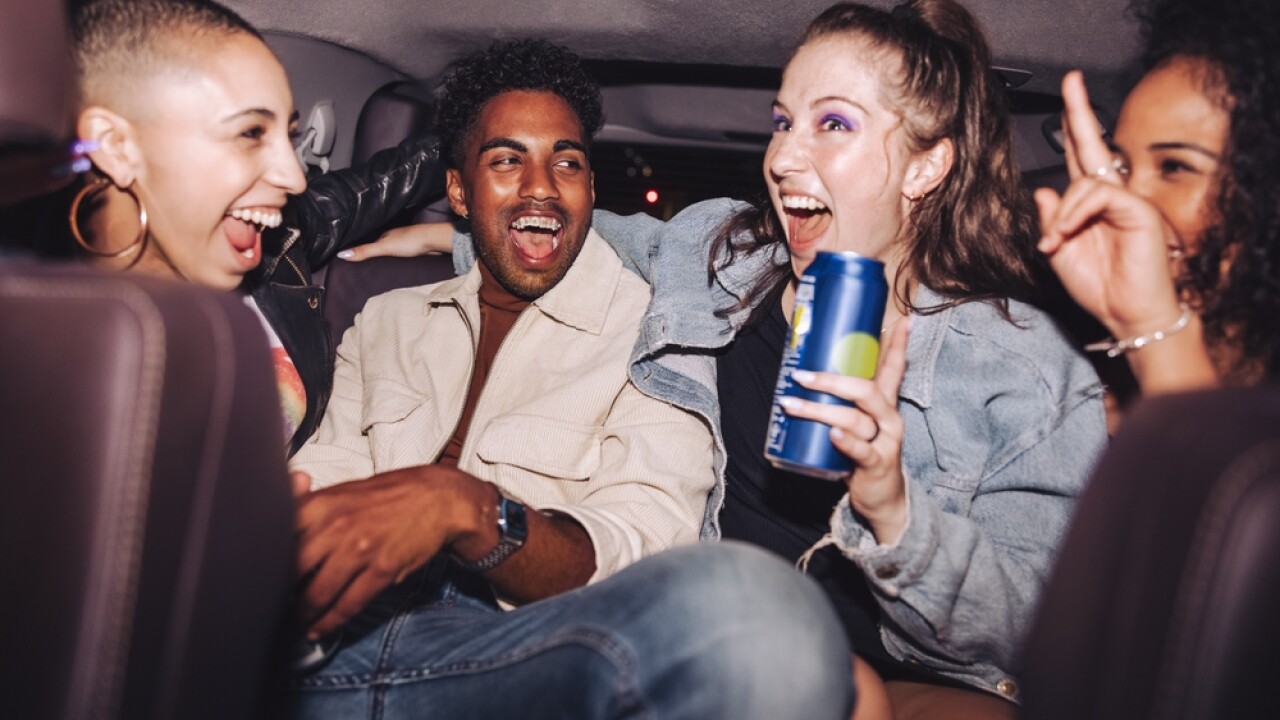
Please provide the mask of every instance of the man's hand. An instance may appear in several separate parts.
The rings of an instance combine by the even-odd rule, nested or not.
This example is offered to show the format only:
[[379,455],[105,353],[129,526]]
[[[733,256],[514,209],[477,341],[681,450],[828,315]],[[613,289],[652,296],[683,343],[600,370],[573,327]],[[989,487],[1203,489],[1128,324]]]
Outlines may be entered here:
[[[300,577],[314,573],[302,592],[301,606],[309,637],[316,638],[339,627],[365,607],[381,591],[426,564],[436,554],[472,529],[494,522],[480,515],[497,504],[496,488],[456,469],[433,465],[387,472],[373,477],[299,495],[296,522],[299,546],[297,571]],[[295,489],[302,484],[296,473]]]

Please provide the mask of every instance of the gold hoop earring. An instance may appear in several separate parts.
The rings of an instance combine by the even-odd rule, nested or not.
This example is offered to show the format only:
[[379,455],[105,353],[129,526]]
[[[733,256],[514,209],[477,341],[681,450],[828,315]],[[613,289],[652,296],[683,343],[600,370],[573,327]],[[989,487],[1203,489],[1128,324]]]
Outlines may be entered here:
[[104,178],[99,178],[85,185],[74,197],[69,212],[69,224],[74,238],[81,248],[92,255],[105,258],[117,258],[132,254],[137,254],[125,268],[131,268],[140,258],[147,242],[148,216],[144,204],[131,187],[121,189],[132,198],[138,207],[140,228],[138,235],[132,243],[118,251],[101,251],[91,246],[81,233],[77,218],[80,206],[85,199],[95,196],[108,189],[112,182]]

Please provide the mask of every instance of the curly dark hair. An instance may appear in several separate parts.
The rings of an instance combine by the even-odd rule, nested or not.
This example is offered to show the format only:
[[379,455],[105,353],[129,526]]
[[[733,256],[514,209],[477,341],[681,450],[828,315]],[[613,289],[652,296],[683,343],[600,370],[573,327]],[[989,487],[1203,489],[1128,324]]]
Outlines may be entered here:
[[1201,236],[1196,254],[1188,260],[1181,284],[1192,292],[1204,322],[1207,341],[1227,379],[1249,382],[1264,374],[1280,378],[1280,168],[1280,23],[1276,22],[1274,0],[1150,0],[1137,8],[1148,42],[1143,64],[1150,70],[1184,58],[1201,63],[1205,96],[1229,114],[1229,131],[1216,180],[1210,227]]
[[[891,279],[897,297],[906,305],[904,282],[913,279],[949,299],[939,307],[914,309],[927,313],[972,300],[990,300],[1008,317],[1007,299],[1037,300],[1036,283],[1042,263],[1033,246],[1037,234],[1032,200],[1021,182],[1014,155],[1007,100],[1003,86],[992,70],[989,47],[974,17],[954,0],[909,0],[890,11],[848,1],[831,6],[810,23],[796,48],[823,37],[847,35],[896,55],[900,62],[885,78],[891,101],[901,115],[908,142],[914,151],[926,150],[947,138],[954,144],[954,161],[950,173],[937,188],[912,205],[903,240],[907,245],[900,277]],[[777,214],[768,200],[730,220],[717,238],[712,257],[753,249],[785,240]],[[757,291],[744,297],[740,307],[752,306],[763,293],[774,292],[791,271],[783,266],[761,280]]]
[[566,48],[540,39],[521,39],[496,43],[486,49],[463,57],[452,64],[442,87],[437,112],[436,125],[451,168],[461,164],[461,154],[476,120],[486,103],[494,97],[505,92],[519,90],[552,92],[564,99],[578,118],[585,138],[591,139],[604,124],[603,104],[599,85],[584,69],[579,57]]

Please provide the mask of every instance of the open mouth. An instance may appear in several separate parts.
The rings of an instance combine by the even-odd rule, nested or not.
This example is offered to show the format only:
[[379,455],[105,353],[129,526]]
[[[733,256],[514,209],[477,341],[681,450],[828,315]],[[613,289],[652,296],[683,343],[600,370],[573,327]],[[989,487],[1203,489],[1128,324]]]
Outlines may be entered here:
[[278,227],[284,219],[277,208],[243,208],[230,210],[223,222],[224,231],[233,249],[240,257],[245,265],[250,268],[256,265],[261,256],[260,241],[261,234],[265,229]]
[[542,215],[523,215],[513,220],[509,226],[509,235],[517,253],[526,263],[536,265],[548,262],[559,248],[563,233],[563,224],[558,218]]
[[278,227],[282,222],[282,215],[278,210],[272,209],[233,209],[227,214],[241,221],[258,226],[259,233],[265,229]]
[[805,246],[815,241],[824,233],[831,223],[832,215],[825,203],[810,196],[796,195],[782,195],[781,200],[784,211],[788,239],[793,249]]

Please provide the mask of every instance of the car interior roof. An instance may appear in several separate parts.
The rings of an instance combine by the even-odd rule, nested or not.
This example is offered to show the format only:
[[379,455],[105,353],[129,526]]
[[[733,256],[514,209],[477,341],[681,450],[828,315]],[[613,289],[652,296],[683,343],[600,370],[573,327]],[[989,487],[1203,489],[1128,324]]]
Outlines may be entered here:
[[[497,39],[536,35],[566,45],[588,59],[774,68],[781,67],[806,23],[831,4],[830,0],[687,0],[679,3],[668,0],[527,0],[519,5],[493,0],[423,4],[414,0],[384,0],[373,13],[366,3],[349,0],[231,0],[229,4],[262,29],[302,34],[354,49],[417,79],[433,79],[453,57]],[[997,64],[1031,71],[1026,90],[1055,93],[1061,71],[1075,66],[1085,70],[1103,94],[1111,96],[1131,82],[1140,44],[1136,22],[1123,0],[963,0],[988,32]],[[868,0],[868,4],[890,8],[897,0]]]
[[[279,45],[291,42],[295,48],[325,44],[350,51],[396,75],[433,88],[452,58],[502,39],[536,35],[565,45],[584,57],[605,88],[608,123],[600,139],[608,141],[713,146],[722,148],[759,149],[767,142],[767,109],[779,82],[780,70],[806,23],[831,4],[830,0],[683,0],[531,0],[517,5],[489,0],[424,4],[410,0],[385,0],[373,12],[367,4],[350,0],[230,0],[226,3],[268,34],[296,83],[306,83],[310,61],[287,57]],[[1137,77],[1140,40],[1137,23],[1125,0],[962,0],[988,32],[996,66],[1015,69],[1004,76],[1023,98],[1024,112],[1038,116],[1017,134],[1037,138],[1041,119],[1059,108],[1041,99],[1056,98],[1061,75],[1071,68],[1085,69],[1095,104],[1112,113]],[[1019,154],[1024,168],[1044,167],[1060,161],[1023,141]],[[329,84],[343,71],[331,63],[322,74]],[[897,0],[867,0],[871,4],[890,9]],[[305,112],[307,93],[294,89]]]

